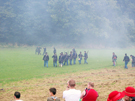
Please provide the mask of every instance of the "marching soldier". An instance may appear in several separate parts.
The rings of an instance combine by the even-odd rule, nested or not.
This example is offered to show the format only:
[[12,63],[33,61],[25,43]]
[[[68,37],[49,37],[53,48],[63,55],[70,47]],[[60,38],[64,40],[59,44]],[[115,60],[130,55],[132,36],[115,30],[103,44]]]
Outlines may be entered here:
[[55,54],[56,52],[55,46],[54,49],[53,53]]
[[64,59],[64,65],[67,63],[68,66],[68,60],[69,56],[68,56],[67,52],[65,52]]
[[76,62],[77,54],[75,50],[73,53],[74,64],[76,64]]
[[38,52],[38,47],[36,47],[35,54],[39,53]]
[[113,51],[112,62],[113,62],[113,66],[117,65],[116,64],[117,57]]
[[56,66],[57,68],[57,56],[55,52],[53,56],[52,55],[53,61],[53,66],[55,67]]
[[38,46],[38,55],[41,55],[41,48],[42,47]]
[[87,51],[84,51],[84,65],[85,63],[88,64],[87,60],[88,56],[89,55],[85,52]]
[[49,56],[47,55],[47,51],[43,58],[44,62],[44,67],[47,66],[48,67]]
[[61,52],[59,58],[59,64],[62,68],[63,64],[63,59],[64,61],[63,56],[63,52]]
[[123,61],[125,61],[125,69],[128,69],[127,65],[130,60],[126,53],[125,54]]
[[43,56],[46,52],[46,47],[42,48],[44,49]]
[[73,57],[72,51],[71,51],[69,56],[70,64],[71,65],[72,65],[72,61]]
[[79,64],[81,64],[81,61],[83,56],[80,51],[80,54],[78,55],[79,59],[78,57]]

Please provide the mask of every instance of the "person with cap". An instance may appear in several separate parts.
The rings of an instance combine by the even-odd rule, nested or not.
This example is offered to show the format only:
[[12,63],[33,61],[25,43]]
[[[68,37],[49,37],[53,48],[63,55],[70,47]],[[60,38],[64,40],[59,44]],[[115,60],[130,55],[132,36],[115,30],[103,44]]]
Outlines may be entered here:
[[44,62],[44,67],[47,66],[48,67],[49,56],[48,56],[47,52],[46,52],[43,58]]
[[64,65],[67,64],[68,66],[68,60],[69,56],[68,56],[67,52],[65,52],[64,59]]
[[135,67],[135,56],[131,55],[130,56],[132,59],[132,67]]
[[88,56],[89,55],[85,52],[87,51],[84,51],[84,64],[88,64],[87,60]]
[[79,64],[81,64],[81,61],[83,56],[80,51],[80,54],[78,55],[79,59],[78,57]]
[[114,91],[110,93],[108,97],[107,101],[124,101],[124,99],[123,99],[125,95],[123,92]]
[[38,46],[38,50],[36,51],[38,51],[38,55],[41,55],[41,48],[42,47]]
[[55,55],[56,51],[55,46],[53,52]]
[[116,64],[117,57],[113,51],[112,62],[113,62],[113,66],[117,65]]
[[46,47],[44,47],[43,50],[43,56],[46,52]]
[[53,61],[53,66],[55,67],[56,66],[57,68],[57,56],[55,52],[53,56],[52,55]]
[[38,52],[38,47],[37,45],[35,52],[36,55]]
[[64,58],[63,60],[64,55],[63,57],[63,52],[61,52],[59,58],[59,66],[63,67],[61,66],[63,66],[63,62]]
[[76,64],[76,62],[77,54],[75,50],[73,53],[73,63]]
[[73,46],[72,52],[74,53],[75,52],[75,48]]
[[127,55],[126,53],[123,60],[124,62],[125,60],[125,69],[128,69],[127,65],[130,60],[128,56]]
[[96,101],[98,96],[97,90],[96,92],[93,88],[94,88],[94,83],[90,82],[87,84],[87,87],[82,93],[80,97],[81,100],[82,98],[82,101]]
[[125,95],[125,99],[124,97],[125,101],[135,101],[135,88],[131,87],[126,87],[124,91],[123,92]]
[[71,50],[69,57],[70,65],[72,65],[72,61],[73,57],[72,51]]

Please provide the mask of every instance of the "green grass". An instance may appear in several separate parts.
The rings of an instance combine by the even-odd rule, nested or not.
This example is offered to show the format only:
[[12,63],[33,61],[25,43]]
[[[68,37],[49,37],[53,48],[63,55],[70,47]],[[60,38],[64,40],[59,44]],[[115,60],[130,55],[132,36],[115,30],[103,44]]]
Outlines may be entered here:
[[[135,55],[135,51],[134,49],[130,50],[124,49],[111,50],[107,49],[97,50],[93,49],[89,49],[89,56],[88,60],[88,64],[83,64],[83,59],[81,65],[79,65],[78,60],[76,65],[69,66],[57,67],[53,67],[52,54],[53,56],[53,49],[47,49],[47,51],[49,55],[50,60],[49,61],[49,68],[46,68],[43,66],[44,62],[42,61],[43,55],[35,55],[35,48],[27,47],[29,48],[24,48],[18,47],[20,48],[0,48],[0,84],[4,85],[5,84],[17,81],[24,80],[28,80],[34,78],[41,78],[46,77],[46,78],[51,76],[55,77],[55,75],[70,73],[85,71],[87,71],[93,69],[99,69],[99,70],[103,68],[117,68],[117,66],[121,66],[119,67],[123,68],[124,64],[122,61],[125,53],[128,53],[128,55],[132,54]],[[118,63],[116,67],[113,67],[111,58],[112,56],[112,52],[115,52],[118,57],[117,63]],[[59,53],[62,51],[69,51],[72,49],[57,49],[57,54],[59,57]],[[88,50],[88,49],[76,49],[77,53],[78,53],[81,51]]]

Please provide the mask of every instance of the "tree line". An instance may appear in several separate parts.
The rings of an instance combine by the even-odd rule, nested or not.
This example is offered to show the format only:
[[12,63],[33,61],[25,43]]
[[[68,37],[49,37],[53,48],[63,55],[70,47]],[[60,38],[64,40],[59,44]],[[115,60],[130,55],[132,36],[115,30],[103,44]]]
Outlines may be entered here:
[[90,43],[95,44],[102,44],[106,46],[116,46],[114,45],[123,46],[127,46],[131,43],[134,44],[135,42],[135,5],[135,0],[20,0],[22,1],[16,0],[1,0],[0,3],[0,42],[5,43],[15,43],[32,45],[36,45],[48,43],[52,44],[55,43],[73,44],[75,43],[82,44],[86,44]]

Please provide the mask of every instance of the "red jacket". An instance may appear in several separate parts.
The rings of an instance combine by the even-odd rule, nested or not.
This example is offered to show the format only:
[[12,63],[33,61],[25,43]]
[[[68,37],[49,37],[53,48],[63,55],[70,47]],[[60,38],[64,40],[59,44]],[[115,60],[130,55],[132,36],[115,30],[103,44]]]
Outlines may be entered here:
[[98,97],[98,93],[93,89],[88,90],[87,88],[85,91],[86,93],[83,98],[82,101],[96,101],[97,97]]

